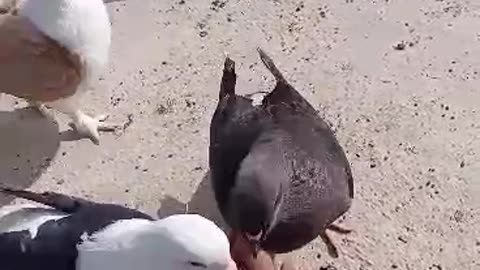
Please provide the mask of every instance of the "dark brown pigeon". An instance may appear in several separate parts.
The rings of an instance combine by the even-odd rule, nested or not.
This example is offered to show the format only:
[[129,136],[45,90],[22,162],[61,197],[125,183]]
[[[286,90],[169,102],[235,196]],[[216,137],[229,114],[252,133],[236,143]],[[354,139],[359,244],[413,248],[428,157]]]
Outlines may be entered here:
[[332,257],[338,257],[337,249],[328,236],[327,230],[343,233],[351,232],[332,223],[347,211],[351,207],[354,191],[352,172],[346,156],[330,128],[311,105],[288,83],[266,53],[258,49],[262,61],[276,79],[276,88],[263,98],[262,105],[254,106],[251,99],[235,94],[236,75],[234,61],[227,57],[225,61],[218,104],[211,121],[210,134],[209,162],[214,193],[219,209],[227,223],[232,229],[232,235],[240,234],[248,240],[255,255],[260,248],[272,254],[289,252],[302,247],[320,235],[327,245],[329,253]]

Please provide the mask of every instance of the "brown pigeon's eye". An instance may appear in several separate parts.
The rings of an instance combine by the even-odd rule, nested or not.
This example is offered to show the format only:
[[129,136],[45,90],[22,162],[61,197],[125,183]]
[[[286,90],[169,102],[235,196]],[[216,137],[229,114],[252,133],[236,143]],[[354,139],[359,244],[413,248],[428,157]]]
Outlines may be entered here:
[[192,266],[195,267],[206,268],[208,267],[204,264],[199,262],[192,261],[187,262]]

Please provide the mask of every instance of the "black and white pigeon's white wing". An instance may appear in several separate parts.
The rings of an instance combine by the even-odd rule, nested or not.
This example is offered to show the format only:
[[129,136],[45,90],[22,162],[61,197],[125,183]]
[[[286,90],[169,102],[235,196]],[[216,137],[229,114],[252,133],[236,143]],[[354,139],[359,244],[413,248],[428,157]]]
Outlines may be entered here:
[[[43,204],[53,208],[49,210],[30,210],[29,214],[24,217],[25,224],[23,226],[16,217],[13,226],[3,226],[8,229],[0,233],[0,254],[6,255],[1,263],[1,268],[7,270],[36,270],[40,269],[59,270],[74,270],[78,252],[76,248],[83,234],[91,234],[119,220],[136,218],[141,219],[154,220],[150,217],[138,211],[117,205],[97,203],[52,192],[38,193],[1,187],[0,191],[6,194]],[[13,218],[14,212],[1,216],[0,226],[8,223],[9,217]]]

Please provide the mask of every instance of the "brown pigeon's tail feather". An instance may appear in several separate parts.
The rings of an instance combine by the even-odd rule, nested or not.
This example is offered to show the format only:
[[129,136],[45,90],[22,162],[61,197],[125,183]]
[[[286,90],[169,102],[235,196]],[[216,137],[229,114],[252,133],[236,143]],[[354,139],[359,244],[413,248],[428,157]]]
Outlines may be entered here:
[[287,83],[286,79],[283,76],[272,60],[261,48],[257,48],[258,54],[259,52],[260,58],[261,60],[269,71],[270,71],[277,81],[278,82]]
[[235,95],[236,76],[235,69],[235,63],[232,59],[227,56],[225,60],[224,65],[223,74],[221,84],[219,96],[220,99],[224,98],[227,96],[231,95]]
[[79,200],[75,198],[57,193],[53,192],[49,192],[39,193],[23,190],[19,190],[11,188],[0,187],[0,192],[20,198],[36,202],[44,205],[49,206],[61,211],[68,213],[72,213],[76,211],[80,207],[84,200]]

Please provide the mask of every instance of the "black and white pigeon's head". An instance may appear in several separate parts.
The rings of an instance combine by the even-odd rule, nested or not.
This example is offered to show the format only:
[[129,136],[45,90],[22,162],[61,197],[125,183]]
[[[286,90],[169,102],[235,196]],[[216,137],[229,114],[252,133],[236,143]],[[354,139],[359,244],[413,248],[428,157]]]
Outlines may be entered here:
[[120,221],[91,236],[85,236],[83,242],[78,245],[79,256],[77,262],[77,269],[101,270],[157,270],[161,269],[178,270],[237,270],[236,266],[231,258],[229,241],[223,231],[212,222],[198,215],[187,214],[183,215],[175,215],[156,221],[139,220],[137,219]]

